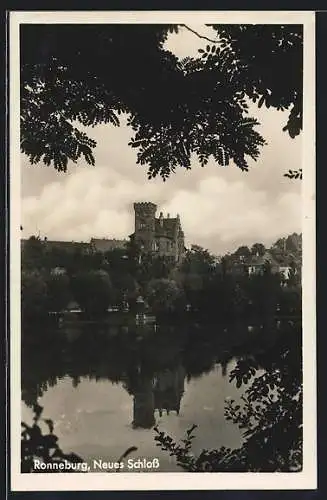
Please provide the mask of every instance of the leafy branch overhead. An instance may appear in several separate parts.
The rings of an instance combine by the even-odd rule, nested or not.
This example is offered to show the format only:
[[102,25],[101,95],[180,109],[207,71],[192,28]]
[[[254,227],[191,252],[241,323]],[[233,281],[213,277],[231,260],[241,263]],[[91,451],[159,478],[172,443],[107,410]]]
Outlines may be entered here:
[[[292,138],[299,134],[302,124],[302,26],[248,25],[211,25],[217,34],[217,43],[209,42],[205,49],[199,49],[197,57],[180,60],[165,48],[164,44],[170,32],[177,32],[181,29],[191,29],[184,25],[21,25],[21,149],[33,163],[43,162],[65,172],[69,161],[77,162],[82,156],[92,166],[95,162],[94,150],[97,143],[86,134],[85,128],[105,123],[119,126],[121,115],[128,115],[128,123],[134,134],[129,144],[137,150],[137,163],[147,166],[149,178],[160,175],[165,179],[178,167],[191,168],[191,155],[195,155],[203,167],[212,157],[220,166],[227,166],[232,162],[242,170],[248,170],[249,159],[257,160],[265,140],[256,129],[258,121],[248,115],[248,105],[250,101],[280,110],[288,110],[288,120],[284,128]],[[194,36],[204,37],[194,32]]]

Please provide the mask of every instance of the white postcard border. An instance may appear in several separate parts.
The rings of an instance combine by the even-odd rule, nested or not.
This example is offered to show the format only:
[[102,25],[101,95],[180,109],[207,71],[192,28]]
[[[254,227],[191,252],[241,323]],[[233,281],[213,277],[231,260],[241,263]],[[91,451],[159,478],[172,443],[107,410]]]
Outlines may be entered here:
[[[298,11],[287,12],[279,11],[252,12],[248,11],[187,11],[116,12],[112,11],[96,12],[92,11],[68,12],[64,11],[50,12],[10,12],[9,35],[9,48],[10,82],[9,86],[10,144],[10,311],[11,322],[9,335],[10,346],[11,480],[11,490],[16,491],[153,490],[186,490],[299,489],[313,489],[317,488],[316,437],[316,347],[315,260],[315,16],[314,12]],[[60,479],[54,474],[21,474],[20,469],[21,395],[20,329],[20,226],[21,222],[20,203],[20,178],[19,71],[19,27],[21,23],[181,23],[192,22],[201,25],[209,22],[219,24],[245,23],[258,24],[304,24],[304,114],[302,167],[303,171],[302,199],[303,243],[303,310],[304,408],[303,422],[304,430],[304,452],[303,471],[296,473],[149,473],[107,474],[103,473],[79,474],[77,482],[75,474],[60,473]]]

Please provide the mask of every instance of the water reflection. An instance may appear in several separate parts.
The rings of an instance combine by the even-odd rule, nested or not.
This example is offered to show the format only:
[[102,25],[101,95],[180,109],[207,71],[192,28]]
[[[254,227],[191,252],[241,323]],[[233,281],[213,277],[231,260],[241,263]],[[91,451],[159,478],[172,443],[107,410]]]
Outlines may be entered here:
[[[156,400],[156,409],[176,411],[177,400],[181,398],[183,391],[182,378],[190,379],[210,372],[216,363],[222,364],[224,374],[228,363],[237,353],[240,345],[244,351],[255,337],[246,335],[246,330],[235,337],[230,333],[226,336],[224,332],[194,328],[185,329],[181,328],[148,326],[132,328],[125,326],[96,325],[92,326],[69,326],[59,329],[23,332],[22,359],[22,399],[29,406],[33,405],[49,388],[54,386],[59,379],[67,375],[73,380],[74,387],[77,387],[82,376],[97,380],[107,379],[115,383],[122,382],[130,394],[137,395],[152,391]],[[161,407],[164,391],[169,404]],[[179,395],[173,404],[171,399],[174,389]]]
[[173,368],[167,368],[154,374],[152,378],[144,376],[140,373],[137,385],[133,392],[133,427],[149,428],[153,427],[156,421],[155,416],[156,409],[161,418],[164,411],[168,414],[173,411],[179,416],[181,401],[184,391],[185,369],[180,365]]
[[[265,336],[261,329],[249,332],[246,327],[230,328],[227,336],[224,327],[200,328],[196,326],[181,327],[145,325],[137,326],[100,325],[63,325],[59,328],[24,331],[22,354],[22,401],[29,408],[37,401],[44,406],[46,417],[54,418],[57,433],[63,445],[88,459],[100,457],[110,460],[117,458],[129,446],[136,445],[145,457],[161,455],[154,444],[152,426],[158,424],[178,439],[183,436],[186,429],[195,423],[200,425],[199,435],[194,445],[195,450],[214,446],[239,446],[241,437],[239,429],[224,420],[224,401],[226,396],[237,397],[237,390],[228,381],[226,376],[234,358],[247,352],[253,352],[262,348]],[[176,470],[169,457],[162,455],[160,470]],[[27,414],[25,406],[23,417]]]

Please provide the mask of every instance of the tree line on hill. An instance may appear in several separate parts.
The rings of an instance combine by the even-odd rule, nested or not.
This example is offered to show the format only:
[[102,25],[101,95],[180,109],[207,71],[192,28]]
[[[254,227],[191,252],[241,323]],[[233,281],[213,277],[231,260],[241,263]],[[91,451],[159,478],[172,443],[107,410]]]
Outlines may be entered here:
[[[128,243],[126,250],[116,249],[105,252],[85,252],[78,247],[73,251],[50,246],[45,241],[33,236],[22,246],[22,314],[25,319],[46,314],[50,311],[57,312],[67,309],[70,304],[75,303],[88,317],[106,314],[109,306],[121,308],[135,309],[137,298],[142,296],[152,312],[157,315],[168,313],[192,312],[203,320],[218,316],[225,319],[243,316],[260,317],[274,314],[278,309],[287,314],[299,313],[301,293],[297,263],[286,281],[281,274],[272,272],[271,263],[267,260],[258,271],[249,276],[245,263],[250,262],[251,256],[264,255],[267,249],[261,244],[254,244],[251,249],[244,246],[240,247],[233,253],[218,259],[208,251],[196,245],[187,250],[183,261],[177,265],[166,257],[150,254],[143,254],[134,242]],[[270,251],[284,259],[291,237],[277,241]],[[291,254],[294,261],[299,259],[299,248]],[[238,267],[240,259],[244,269],[240,274]],[[233,268],[239,271],[234,273]]]

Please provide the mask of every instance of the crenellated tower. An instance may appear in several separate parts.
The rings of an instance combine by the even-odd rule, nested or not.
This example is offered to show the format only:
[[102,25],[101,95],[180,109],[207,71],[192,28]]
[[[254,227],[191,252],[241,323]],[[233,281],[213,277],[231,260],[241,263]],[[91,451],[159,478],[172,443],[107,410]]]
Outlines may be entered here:
[[148,202],[140,202],[134,203],[135,219],[135,234],[134,232],[135,242],[137,243],[142,247],[144,251],[149,252],[153,251],[155,246],[155,216],[157,207],[154,203]]

